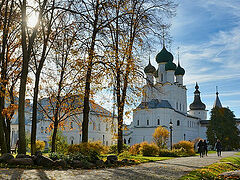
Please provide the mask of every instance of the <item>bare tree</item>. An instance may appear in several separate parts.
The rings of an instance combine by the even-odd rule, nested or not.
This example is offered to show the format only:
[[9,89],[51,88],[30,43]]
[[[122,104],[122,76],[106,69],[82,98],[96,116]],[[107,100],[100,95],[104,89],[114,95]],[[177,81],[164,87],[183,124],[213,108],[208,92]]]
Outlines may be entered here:
[[[157,1],[149,0],[133,0],[125,1],[117,0],[113,2],[115,3],[113,11],[110,15],[115,15],[116,19],[109,25],[110,37],[112,44],[110,55],[113,59],[111,66],[113,70],[114,80],[117,99],[118,119],[118,153],[121,153],[123,146],[123,125],[124,109],[127,102],[127,93],[133,84],[134,83],[133,79],[136,80],[140,67],[138,63],[138,56],[137,50],[141,48],[145,40],[147,40],[147,37],[153,35],[158,35],[157,31],[160,29],[162,24],[164,24],[162,17],[164,13],[170,16],[174,14],[175,6],[172,1],[164,0]],[[119,16],[119,14],[125,12],[125,16]]]

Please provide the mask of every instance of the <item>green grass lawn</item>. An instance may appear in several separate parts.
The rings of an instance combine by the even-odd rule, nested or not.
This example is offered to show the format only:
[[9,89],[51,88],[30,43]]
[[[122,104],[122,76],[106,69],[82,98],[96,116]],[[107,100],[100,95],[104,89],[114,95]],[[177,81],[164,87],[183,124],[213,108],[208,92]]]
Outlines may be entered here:
[[238,170],[240,169],[240,157],[226,157],[228,158],[223,158],[220,163],[215,163],[211,165],[204,167],[200,169],[195,170],[191,172],[185,176],[181,177],[180,180],[189,180],[212,179],[219,179],[218,176],[220,174],[224,172]]
[[240,152],[239,152],[237,153],[236,154],[236,155],[240,155]]

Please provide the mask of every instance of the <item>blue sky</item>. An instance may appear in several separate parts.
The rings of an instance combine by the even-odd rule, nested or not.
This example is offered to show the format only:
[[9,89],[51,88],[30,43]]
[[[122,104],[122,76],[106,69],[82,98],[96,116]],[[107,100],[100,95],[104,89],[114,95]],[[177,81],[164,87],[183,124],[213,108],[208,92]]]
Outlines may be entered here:
[[[206,104],[208,110],[212,110],[216,95],[216,86],[218,86],[220,100],[223,106],[228,107],[233,111],[236,117],[240,117],[240,0],[178,0],[177,14],[171,21],[172,24],[170,34],[173,39],[170,49],[175,58],[175,63],[177,63],[177,47],[180,47],[180,60],[181,66],[185,69],[186,73],[184,77],[184,83],[187,87],[188,107],[193,101],[193,95],[195,83],[198,82],[200,88],[202,101]],[[155,57],[162,47],[158,47],[156,52],[151,54],[151,62],[156,67]],[[111,110],[111,102],[101,104],[108,109]],[[125,119],[125,123],[129,124],[133,119],[130,117]],[[102,100],[107,97],[105,93],[100,96],[97,98]],[[148,63],[148,57],[142,62],[145,67]]]
[[193,100],[193,95],[195,82],[199,82],[202,100],[207,106],[208,111],[212,108],[215,98],[215,90],[217,85],[220,92],[219,96],[223,106],[228,107],[233,111],[237,117],[240,117],[240,0],[197,0],[178,0],[179,5],[177,9],[177,15],[172,20],[171,34],[173,38],[172,48],[175,58],[178,45],[180,48],[180,60],[181,64],[186,70],[184,81],[188,89],[188,106]]

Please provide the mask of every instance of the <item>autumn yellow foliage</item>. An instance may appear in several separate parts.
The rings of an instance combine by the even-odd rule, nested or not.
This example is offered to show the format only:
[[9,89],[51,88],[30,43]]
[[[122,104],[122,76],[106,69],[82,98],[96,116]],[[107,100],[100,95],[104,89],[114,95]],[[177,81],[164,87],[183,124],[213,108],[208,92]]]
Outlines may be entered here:
[[141,144],[139,143],[132,145],[129,150],[130,154],[135,155],[136,155],[140,154],[140,150]]
[[186,154],[187,155],[193,155],[195,154],[194,147],[194,143],[189,141],[180,141],[172,146],[174,147],[172,148],[177,149],[182,149]]
[[159,150],[157,146],[153,143],[149,144],[148,142],[142,142],[140,145],[140,149],[139,147],[140,153],[144,156],[154,156],[158,155]]
[[160,149],[166,148],[166,146],[169,136],[169,131],[165,128],[161,126],[159,126],[159,127],[155,129],[155,131],[152,136],[153,136],[153,141],[158,147]]
[[36,151],[43,151],[45,147],[45,142],[40,140],[37,140],[36,143]]

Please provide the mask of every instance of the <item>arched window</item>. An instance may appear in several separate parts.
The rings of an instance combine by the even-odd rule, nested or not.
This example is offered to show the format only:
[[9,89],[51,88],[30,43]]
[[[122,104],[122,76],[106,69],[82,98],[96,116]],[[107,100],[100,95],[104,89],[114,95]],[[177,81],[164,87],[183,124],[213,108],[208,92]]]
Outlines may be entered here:
[[139,120],[137,120],[137,124],[139,127]]
[[70,129],[73,129],[73,122],[70,122]]
[[161,81],[163,81],[163,74],[161,74]]
[[157,120],[157,125],[160,125],[160,119]]
[[94,121],[93,124],[93,130],[96,130],[96,125]]
[[106,122],[106,131],[108,131],[108,124]]
[[44,129],[43,131],[43,127],[41,127],[41,133],[43,133]]
[[70,144],[74,144],[74,137],[72,135],[70,138]]
[[149,125],[149,120],[147,120],[147,125]]
[[177,126],[180,126],[180,120],[177,120]]
[[105,143],[105,136],[103,134],[103,146]]
[[124,144],[126,144],[126,139],[124,137]]
[[176,109],[178,109],[178,102],[176,102]]
[[131,142],[131,136],[128,140],[128,144],[132,143]]
[[181,102],[180,104],[180,112],[181,110]]

